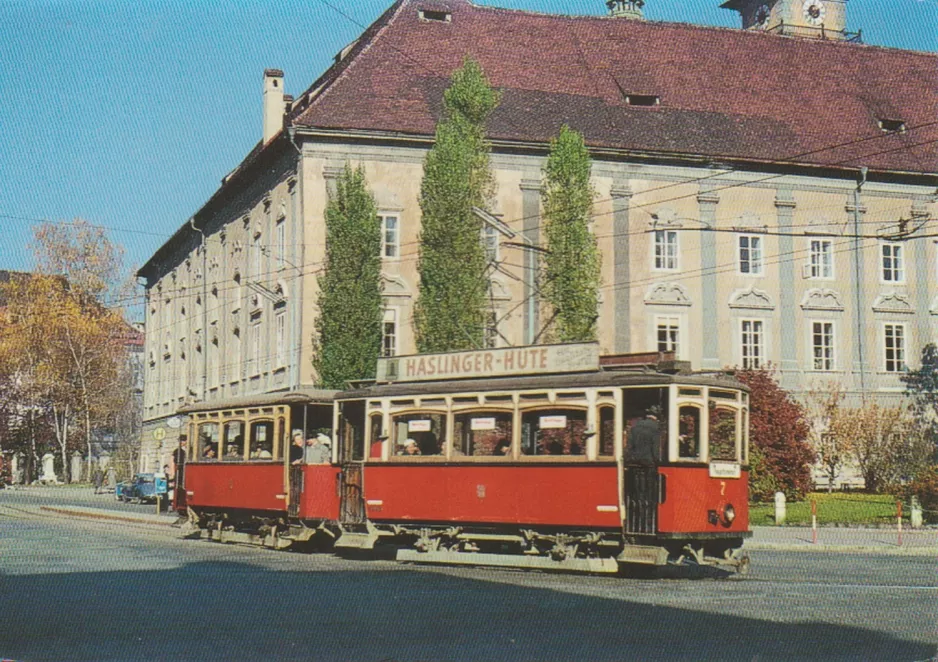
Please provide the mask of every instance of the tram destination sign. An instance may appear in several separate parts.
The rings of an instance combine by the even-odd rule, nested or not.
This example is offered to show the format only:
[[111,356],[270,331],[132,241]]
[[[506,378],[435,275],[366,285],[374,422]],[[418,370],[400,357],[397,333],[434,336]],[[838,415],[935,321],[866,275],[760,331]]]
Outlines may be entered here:
[[405,382],[497,377],[595,371],[599,369],[599,343],[543,345],[435,354],[429,354],[384,358],[378,360],[376,378],[377,382]]

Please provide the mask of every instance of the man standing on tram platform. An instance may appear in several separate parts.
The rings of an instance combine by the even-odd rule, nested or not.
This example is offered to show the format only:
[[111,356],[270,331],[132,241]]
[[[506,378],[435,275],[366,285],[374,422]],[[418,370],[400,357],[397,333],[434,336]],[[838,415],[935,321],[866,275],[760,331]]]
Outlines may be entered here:
[[299,465],[304,463],[304,447],[303,432],[297,429],[292,432],[292,443],[289,454],[289,460],[291,465]]
[[315,436],[307,439],[304,457],[306,464],[324,464],[331,462],[331,441],[329,437],[322,433],[320,433]]

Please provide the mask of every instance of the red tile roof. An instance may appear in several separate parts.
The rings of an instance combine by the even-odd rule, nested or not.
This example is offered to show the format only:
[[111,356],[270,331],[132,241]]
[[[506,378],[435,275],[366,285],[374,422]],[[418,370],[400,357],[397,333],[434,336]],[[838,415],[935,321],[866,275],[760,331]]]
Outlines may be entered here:
[[[917,173],[938,173],[938,55],[841,42],[800,39],[751,31],[600,17],[559,16],[477,6],[466,0],[399,0],[360,37],[346,57],[327,71],[314,85],[312,101],[300,96],[293,118],[295,126],[432,135],[440,113],[442,93],[452,72],[468,54],[480,62],[493,85],[503,90],[502,102],[488,124],[491,139],[545,143],[566,123],[583,133],[590,146],[669,155],[844,166]],[[624,93],[659,96],[661,105],[651,107],[628,106]],[[451,12],[451,23],[419,20],[419,8]],[[878,125],[879,118],[904,120],[907,131],[886,135]]]

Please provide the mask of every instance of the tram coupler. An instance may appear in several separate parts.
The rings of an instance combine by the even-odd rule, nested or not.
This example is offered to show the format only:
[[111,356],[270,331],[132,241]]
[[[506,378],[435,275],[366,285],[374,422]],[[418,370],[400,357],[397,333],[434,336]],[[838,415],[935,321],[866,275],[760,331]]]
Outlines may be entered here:
[[706,555],[703,548],[695,549],[692,545],[688,544],[682,549],[685,553],[678,558],[674,565],[681,565],[686,560],[690,560],[695,564],[699,566],[708,566],[734,569],[738,574],[745,575],[750,571],[751,565],[750,557],[738,549],[734,552],[731,548],[726,550],[723,557],[714,557]]

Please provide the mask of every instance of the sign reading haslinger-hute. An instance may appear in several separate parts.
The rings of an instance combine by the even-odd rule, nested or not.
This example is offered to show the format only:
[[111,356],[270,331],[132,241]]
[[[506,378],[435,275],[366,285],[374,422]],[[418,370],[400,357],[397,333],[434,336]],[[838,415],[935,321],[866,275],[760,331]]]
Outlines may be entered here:
[[378,359],[376,381],[381,382],[393,382],[498,377],[517,375],[561,373],[599,370],[599,347],[597,343],[544,345],[435,354],[414,355]]

